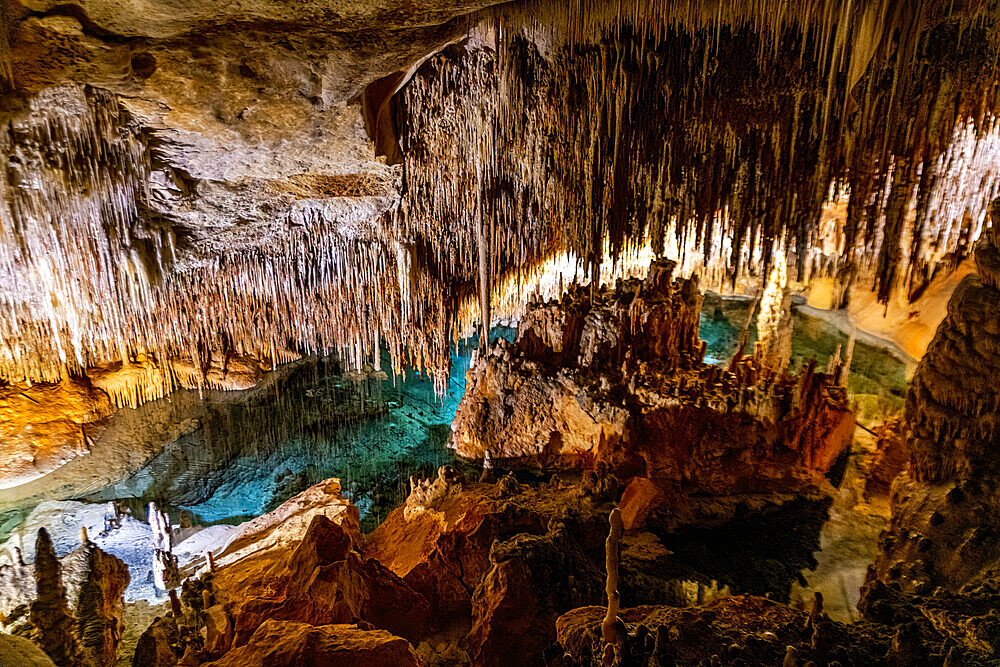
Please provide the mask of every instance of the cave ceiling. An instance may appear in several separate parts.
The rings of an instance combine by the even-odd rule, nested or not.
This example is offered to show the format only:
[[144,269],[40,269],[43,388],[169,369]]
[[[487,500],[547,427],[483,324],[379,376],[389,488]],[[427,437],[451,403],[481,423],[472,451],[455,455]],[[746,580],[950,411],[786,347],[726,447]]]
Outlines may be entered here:
[[[377,350],[387,346],[395,366],[407,361],[445,378],[449,342],[474,321],[507,314],[534,289],[539,262],[562,252],[576,259],[581,277],[642,247],[679,258],[709,286],[764,274],[776,255],[787,255],[795,280],[832,275],[842,286],[863,281],[885,300],[893,290],[916,296],[934,274],[957,266],[984,225],[986,204],[997,193],[997,5],[992,2],[800,2],[796,0],[573,2],[229,2],[51,1],[5,0],[0,42],[3,130],[0,134],[0,297],[0,376],[10,382],[51,381],[111,364],[182,357],[205,369],[211,355],[247,355],[277,363],[292,354],[335,351],[355,366],[378,362]],[[844,213],[831,228],[829,210],[838,204]]]

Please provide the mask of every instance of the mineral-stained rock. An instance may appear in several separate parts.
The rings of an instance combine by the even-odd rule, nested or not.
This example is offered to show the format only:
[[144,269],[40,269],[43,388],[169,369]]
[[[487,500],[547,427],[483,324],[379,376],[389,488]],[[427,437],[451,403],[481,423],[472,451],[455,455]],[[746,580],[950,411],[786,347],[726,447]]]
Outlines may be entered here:
[[234,639],[234,631],[232,621],[224,605],[215,605],[201,612],[206,632],[204,649],[209,656],[221,656],[232,647]]
[[269,620],[260,626],[246,644],[229,652],[221,659],[207,664],[213,667],[268,667],[280,665],[294,665],[298,667],[355,667],[361,665],[373,667],[421,667],[421,662],[408,642],[383,630],[363,630],[355,625],[341,624],[314,626],[297,622]]
[[24,638],[0,633],[0,663],[5,667],[55,667],[53,661],[34,643]]
[[963,280],[949,302],[948,313],[915,374],[906,400],[906,420],[912,434],[908,442],[911,455],[911,468],[917,480],[944,481],[1000,474],[1000,457],[996,457],[996,443],[1000,437],[1000,385],[995,380],[1000,374],[1000,291],[988,285],[975,275],[970,275]]
[[[855,425],[843,390],[828,376],[807,368],[795,377],[783,371],[761,375],[752,358],[737,359],[728,371],[702,363],[703,345],[697,336],[700,300],[694,281],[671,281],[673,263],[655,261],[645,282],[629,281],[610,290],[571,289],[560,303],[536,305],[521,322],[514,344],[501,340],[468,371],[466,393],[454,419],[451,444],[462,457],[482,458],[487,450],[494,462],[542,462],[565,467],[605,462],[615,474],[645,477],[665,492],[724,494],[796,489],[818,481],[850,442]],[[630,503],[635,500],[642,483],[633,481]],[[641,512],[637,506],[629,509],[631,520],[637,521]]]
[[469,636],[472,656],[476,665],[510,665],[539,656],[555,640],[555,620],[559,614],[574,607],[601,602],[603,575],[562,526],[557,526],[544,535],[519,534],[508,540],[495,542],[490,553],[491,566],[473,593],[473,626]]
[[98,667],[113,663],[125,625],[124,593],[130,582],[129,569],[122,560],[101,550],[93,543],[88,541],[62,560],[62,571],[68,597],[76,602],[72,605],[76,621],[76,634],[80,647],[82,664]]
[[890,500],[892,513],[889,528],[879,538],[879,558],[869,569],[868,583],[863,591],[862,606],[868,590],[876,580],[892,585],[909,594],[929,594],[939,587],[954,594],[1000,565],[1000,494],[994,482],[967,481],[959,483],[935,484],[917,482],[904,473],[894,483]]
[[180,636],[176,620],[172,617],[158,617],[142,634],[136,646],[132,661],[133,667],[173,667],[181,656]]

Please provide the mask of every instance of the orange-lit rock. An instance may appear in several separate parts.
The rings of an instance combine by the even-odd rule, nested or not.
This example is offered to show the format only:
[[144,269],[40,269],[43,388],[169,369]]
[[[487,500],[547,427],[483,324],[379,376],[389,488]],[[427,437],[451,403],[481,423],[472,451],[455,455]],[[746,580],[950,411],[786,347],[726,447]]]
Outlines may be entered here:
[[492,486],[470,485],[464,492],[445,494],[426,506],[409,499],[405,505],[394,510],[365,541],[362,550],[365,555],[375,559],[425,597],[435,612],[451,613],[470,610],[471,592],[489,567],[489,552],[494,540],[499,536],[501,527],[500,504],[491,494]]
[[74,458],[86,454],[92,441],[99,437],[104,428],[103,420],[115,411],[106,394],[93,386],[84,379],[70,378],[56,384],[45,383],[30,385],[23,383],[0,387],[0,488],[16,486],[42,476]]
[[317,625],[363,621],[408,637],[417,637],[423,632],[427,619],[427,602],[397,576],[376,562],[364,558],[354,550],[360,538],[357,522],[357,510],[339,495],[339,480],[330,479],[305,491],[244,529],[216,559],[217,569],[211,580],[215,601],[232,620],[235,647],[244,644],[262,623],[270,619],[295,621]]
[[269,620],[260,626],[247,644],[229,652],[221,659],[207,664],[213,667],[269,667],[281,665],[294,665],[298,667],[355,667],[361,665],[368,667],[421,667],[422,663],[408,642],[383,630],[364,630],[355,625],[341,624],[314,626],[298,622]]
[[575,607],[599,602],[603,595],[603,573],[582,551],[564,527],[558,527],[542,535],[519,534],[506,541],[496,541],[490,552],[491,566],[478,585],[473,596],[473,626],[468,638],[474,665],[501,667],[540,655],[555,640],[555,622],[560,613]]
[[215,561],[220,567],[264,551],[290,552],[302,539],[315,516],[322,515],[341,526],[354,544],[360,540],[359,514],[357,508],[342,497],[340,479],[330,478],[311,487],[293,497],[273,511],[244,524],[221,552],[215,555]]
[[665,497],[663,490],[648,478],[635,477],[628,483],[622,496],[619,504],[625,529],[630,530],[641,527],[650,511],[662,501]]

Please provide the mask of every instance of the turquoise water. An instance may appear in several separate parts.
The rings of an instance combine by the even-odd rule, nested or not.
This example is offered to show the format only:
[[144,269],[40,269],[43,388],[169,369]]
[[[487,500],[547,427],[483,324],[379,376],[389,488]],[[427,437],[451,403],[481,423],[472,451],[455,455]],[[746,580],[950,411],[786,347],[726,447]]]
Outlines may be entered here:
[[[906,364],[883,348],[857,340],[855,347],[848,384],[848,391],[862,421],[876,421],[880,418],[902,410],[908,385]],[[742,327],[747,318],[752,301],[748,299],[720,299],[716,297],[706,297],[700,324],[700,335],[707,344],[705,362],[720,365],[728,364],[737,349]],[[849,336],[826,322],[793,309],[792,357],[789,367],[794,371],[816,359],[818,369],[823,370],[839,344],[842,351],[846,351]],[[754,315],[744,352],[750,354],[757,339],[756,320]]]
[[[444,396],[436,396],[430,377],[412,371],[383,381],[370,380],[357,383],[343,377],[336,361],[321,359],[302,364],[251,401],[216,406],[196,431],[171,444],[141,470],[118,483],[84,498],[91,501],[121,500],[137,518],[146,519],[146,505],[153,500],[177,520],[182,509],[192,514],[195,524],[238,523],[270,511],[295,494],[326,478],[340,477],[345,496],[358,506],[364,527],[373,528],[408,495],[410,475],[433,476],[442,464],[460,465],[446,445],[454,415],[464,393],[465,377],[477,339],[468,339],[453,347],[451,376]],[[498,328],[492,335],[511,339],[515,330]],[[382,368],[390,367],[385,357]]]
[[[475,339],[468,339],[453,348],[451,374],[445,396],[436,396],[430,378],[413,372],[385,380],[352,381],[343,376],[335,360],[317,359],[297,364],[248,400],[209,403],[193,432],[168,445],[139,471],[81,500],[93,501],[118,500],[129,506],[136,517],[145,520],[147,503],[154,500],[177,520],[182,509],[191,513],[196,524],[238,523],[265,513],[297,493],[329,477],[341,478],[345,495],[359,507],[364,527],[371,529],[406,498],[410,475],[432,476],[441,464],[459,464],[446,446],[455,412],[462,397]],[[880,409],[899,409],[906,391],[905,365],[883,350],[858,343],[849,388],[853,396],[876,402]],[[726,364],[735,352],[750,301],[706,299],[701,322],[701,337],[707,341],[706,362]],[[847,337],[832,326],[813,318],[795,315],[792,368],[815,358],[822,368],[838,344],[846,345]],[[492,335],[513,339],[514,329],[496,329]],[[746,351],[752,351],[756,332],[752,325]]]

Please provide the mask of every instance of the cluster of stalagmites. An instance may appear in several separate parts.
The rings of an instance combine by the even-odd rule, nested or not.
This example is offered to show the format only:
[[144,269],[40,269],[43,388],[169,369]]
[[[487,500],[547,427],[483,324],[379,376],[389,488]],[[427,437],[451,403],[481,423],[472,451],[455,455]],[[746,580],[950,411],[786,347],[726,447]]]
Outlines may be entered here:
[[976,247],[977,273],[963,280],[949,302],[948,312],[915,375],[906,402],[906,442],[910,455],[908,470],[892,484],[892,521],[880,537],[880,556],[870,568],[861,606],[869,617],[889,622],[912,613],[915,606],[934,627],[959,630],[986,653],[1000,652],[1000,620],[995,611],[1000,601],[1000,459],[997,451],[1000,417],[1000,395],[993,379],[1000,368],[1000,350],[995,343],[1000,332],[1000,266],[997,241],[1000,230],[1000,202],[993,203],[992,227],[986,231]]
[[130,580],[128,568],[121,560],[101,550],[89,540],[84,529],[81,546],[61,559],[57,558],[53,544],[45,528],[38,532],[33,566],[25,565],[17,554],[15,563],[2,567],[14,571],[3,573],[4,597],[33,597],[34,601],[14,608],[6,617],[0,617],[0,622],[6,630],[35,642],[58,667],[102,667],[113,664],[124,628],[125,605],[123,596]]
[[654,262],[645,281],[630,280],[605,290],[572,288],[560,302],[535,305],[521,321],[513,344],[501,338],[469,369],[465,395],[454,420],[451,446],[463,457],[509,463],[541,463],[558,468],[605,466],[629,482],[626,524],[638,521],[656,504],[674,493],[724,495],[816,486],[850,441],[854,425],[844,389],[810,365],[795,376],[773,361],[774,355],[765,335],[757,349],[767,349],[767,360],[738,353],[727,369],[703,363],[704,344],[698,337],[701,298],[694,280],[672,280],[673,262]]
[[[849,626],[828,619],[819,594],[806,609],[724,588],[698,569],[703,563],[691,562],[665,548],[666,533],[625,528],[616,502],[621,488],[595,483],[596,477],[557,473],[547,482],[522,483],[507,473],[490,482],[471,482],[455,469],[443,467],[435,479],[416,483],[408,499],[371,534],[361,535],[353,506],[330,517],[300,498],[294,511],[278,508],[276,518],[293,514],[307,520],[275,528],[285,540],[241,541],[238,554],[215,556],[213,570],[186,581],[169,614],[154,621],[140,640],[133,664],[148,667],[183,665],[355,664],[390,665],[652,665],[874,665],[981,664],[990,653],[977,631],[989,631],[991,617],[981,608],[982,620],[968,624],[970,608],[922,603],[890,619],[872,618]],[[763,567],[749,548],[741,556],[741,568]],[[328,504],[330,494],[303,494]]]

